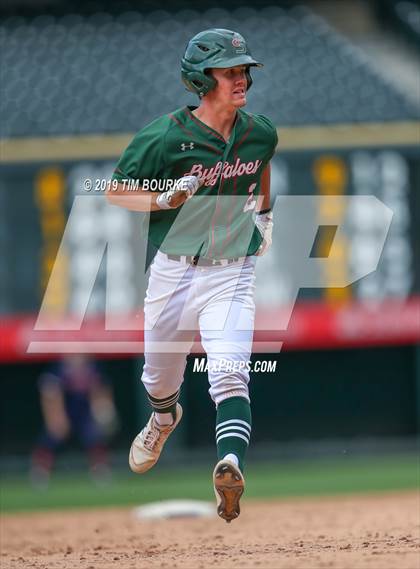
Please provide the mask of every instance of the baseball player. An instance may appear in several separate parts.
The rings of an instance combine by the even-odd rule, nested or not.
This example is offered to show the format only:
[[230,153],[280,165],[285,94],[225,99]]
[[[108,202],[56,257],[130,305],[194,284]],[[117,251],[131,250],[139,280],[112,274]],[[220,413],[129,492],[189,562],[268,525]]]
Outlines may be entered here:
[[48,485],[57,452],[73,433],[77,435],[89,455],[91,475],[96,482],[104,482],[110,475],[108,460],[108,436],[114,433],[118,425],[118,420],[110,386],[97,365],[82,354],[71,354],[49,367],[40,377],[39,384],[41,409],[44,422],[44,428],[38,439],[32,455],[31,478],[35,486],[45,489]]
[[[130,449],[129,464],[134,473],[145,473],[157,462],[165,442],[182,418],[182,409],[178,401],[186,363],[196,332],[200,331],[202,345],[207,354],[210,395],[216,406],[216,438],[218,461],[212,474],[219,516],[229,522],[240,515],[239,501],[244,489],[244,461],[251,434],[251,414],[248,384],[254,322],[254,277],[256,256],[264,254],[271,244],[272,216],[270,209],[270,162],[278,141],[275,127],[266,117],[245,112],[247,92],[252,83],[250,68],[263,66],[253,58],[243,37],[238,33],[224,29],[209,29],[199,33],[189,41],[181,64],[183,81],[187,89],[198,95],[200,106],[186,106],[157,119],[139,131],[120,158],[112,180],[119,181],[117,190],[106,192],[110,203],[136,211],[150,211],[148,238],[157,250],[151,268],[145,303],[145,362],[142,378],[153,412],[147,424],[134,440]],[[140,180],[141,189],[136,193],[123,191],[128,180]],[[159,181],[159,191],[152,191],[152,180]]]

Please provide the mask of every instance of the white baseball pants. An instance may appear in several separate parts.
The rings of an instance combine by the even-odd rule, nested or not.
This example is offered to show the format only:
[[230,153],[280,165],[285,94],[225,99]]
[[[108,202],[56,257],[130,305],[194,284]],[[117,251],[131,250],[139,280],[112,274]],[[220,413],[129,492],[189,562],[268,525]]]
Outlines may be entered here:
[[248,387],[249,377],[248,364],[251,355],[255,312],[254,296],[255,286],[255,257],[249,257],[225,266],[196,266],[169,259],[164,253],[158,252],[153,261],[144,305],[145,319],[145,363],[142,376],[142,380],[148,393],[153,397],[162,399],[176,392],[183,382],[187,358],[198,330],[200,331],[202,345],[207,355],[210,395],[217,406],[224,399],[234,396],[243,396],[249,401]]

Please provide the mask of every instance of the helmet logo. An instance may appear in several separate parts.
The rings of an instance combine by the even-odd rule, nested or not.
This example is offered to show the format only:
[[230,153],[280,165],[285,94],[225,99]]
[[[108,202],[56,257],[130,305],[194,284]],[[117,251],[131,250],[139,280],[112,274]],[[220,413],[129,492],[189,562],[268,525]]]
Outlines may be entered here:
[[235,51],[237,53],[245,53],[246,49],[244,39],[237,35],[233,37],[232,42],[231,42],[233,47],[236,48]]

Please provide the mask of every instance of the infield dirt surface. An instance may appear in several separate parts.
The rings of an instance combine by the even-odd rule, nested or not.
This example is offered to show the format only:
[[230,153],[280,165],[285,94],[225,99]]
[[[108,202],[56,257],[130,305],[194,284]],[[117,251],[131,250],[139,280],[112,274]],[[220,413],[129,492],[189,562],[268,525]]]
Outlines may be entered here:
[[71,569],[186,568],[232,568],[313,569],[320,568],[345,569],[418,569],[420,565],[420,495],[412,491],[387,494],[274,500],[268,501],[242,500],[242,513],[239,519],[227,525],[222,519],[173,519],[158,521],[137,521],[129,508],[85,510],[5,515],[1,517],[1,568]]

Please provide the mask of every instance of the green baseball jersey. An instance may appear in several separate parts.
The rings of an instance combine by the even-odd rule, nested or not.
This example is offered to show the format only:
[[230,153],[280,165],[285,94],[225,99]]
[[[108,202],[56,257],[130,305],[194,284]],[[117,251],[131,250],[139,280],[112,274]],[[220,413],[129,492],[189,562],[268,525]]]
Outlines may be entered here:
[[150,212],[148,236],[153,245],[165,253],[183,255],[197,255],[214,259],[229,258],[255,254],[261,243],[262,238],[254,223],[253,214],[261,188],[261,175],[274,153],[278,141],[276,129],[268,118],[239,110],[228,142],[219,133],[198,119],[192,112],[196,107],[188,106],[158,118],[138,132],[121,157],[113,176],[117,181],[138,180],[143,187],[163,191],[168,188],[167,183],[187,175],[196,175],[203,183],[194,196],[178,208]]

